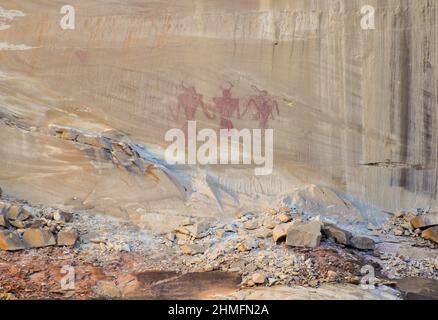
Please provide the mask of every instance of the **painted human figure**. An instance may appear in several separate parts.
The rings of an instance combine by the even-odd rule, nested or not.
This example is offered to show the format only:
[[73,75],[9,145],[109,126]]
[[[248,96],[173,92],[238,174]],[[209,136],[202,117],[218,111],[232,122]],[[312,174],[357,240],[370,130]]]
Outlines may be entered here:
[[259,94],[250,96],[248,101],[246,105],[246,109],[244,113],[245,114],[251,106],[255,106],[255,119],[259,120],[259,128],[264,129],[268,127],[269,120],[270,116],[273,121],[274,119],[274,107],[278,115],[280,115],[279,107],[277,103],[271,95],[265,90],[260,90],[255,86],[251,86]]
[[233,86],[230,82],[229,84],[229,88],[220,87],[222,91],[222,97],[213,97],[213,101],[215,105],[215,108],[218,113],[220,117],[220,129],[230,129],[234,128],[231,118],[232,118],[235,111],[239,120],[241,118],[239,104],[239,98],[233,98],[232,95],[231,90]]
[[203,95],[198,93],[197,92],[194,86],[185,86],[184,83],[180,83],[184,92],[179,95],[177,99],[178,103],[176,113],[174,116],[175,120],[178,121],[179,115],[182,111],[184,112],[186,121],[192,121],[196,120],[196,113],[199,107],[201,107],[203,111],[207,118],[211,119],[215,118],[214,114],[211,114],[203,102]]

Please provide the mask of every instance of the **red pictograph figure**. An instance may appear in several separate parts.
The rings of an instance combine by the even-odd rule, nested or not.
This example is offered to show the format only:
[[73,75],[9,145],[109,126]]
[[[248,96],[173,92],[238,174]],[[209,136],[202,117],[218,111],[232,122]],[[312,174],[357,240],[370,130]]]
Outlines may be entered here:
[[269,120],[270,116],[274,121],[274,107],[278,115],[280,115],[280,113],[278,105],[274,98],[265,90],[260,90],[255,85],[251,87],[259,94],[250,96],[246,104],[246,108],[243,114],[245,114],[252,105],[255,109],[255,113],[254,115],[255,119],[259,120],[259,128],[264,129],[268,127]]
[[216,109],[220,117],[220,129],[230,129],[234,128],[233,124],[231,120],[232,117],[235,112],[237,113],[237,118],[239,119],[241,118],[239,104],[239,99],[232,97],[231,89],[233,88],[233,84],[229,83],[229,88],[220,87],[222,91],[222,97],[214,97],[213,100]]
[[178,103],[176,113],[176,115],[172,115],[177,122],[181,111],[183,111],[185,115],[185,121],[191,121],[196,120],[196,114],[198,107],[201,107],[203,111],[207,118],[211,119],[215,118],[214,114],[211,114],[203,102],[203,95],[198,93],[197,92],[194,86],[185,86],[182,81],[181,86],[184,92],[179,95],[177,99]]

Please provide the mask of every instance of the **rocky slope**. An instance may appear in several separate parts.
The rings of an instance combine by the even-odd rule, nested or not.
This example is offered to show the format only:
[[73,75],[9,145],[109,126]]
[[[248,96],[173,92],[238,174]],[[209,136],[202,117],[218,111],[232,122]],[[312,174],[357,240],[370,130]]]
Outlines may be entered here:
[[[193,86],[203,95],[205,104],[213,105],[213,97],[221,97],[221,87],[233,84],[232,95],[242,100],[257,93],[251,86],[266,89],[279,106],[280,114],[267,124],[275,129],[275,168],[279,175],[288,174],[295,184],[322,183],[389,210],[415,206],[427,207],[436,203],[436,160],[437,156],[436,119],[436,66],[437,60],[436,3],[430,0],[408,1],[382,1],[375,5],[376,30],[362,30],[360,26],[360,10],[364,1],[257,1],[247,2],[215,1],[180,1],[176,7],[172,1],[126,1],[122,4],[93,0],[76,3],[76,29],[65,31],[59,27],[61,0],[43,4],[38,1],[2,1],[2,15],[8,28],[1,31],[3,42],[12,45],[24,45],[29,50],[1,50],[0,57],[2,64],[2,108],[16,116],[30,117],[40,125],[51,123],[65,113],[75,115],[76,119],[92,119],[96,126],[106,125],[131,134],[140,142],[163,145],[164,132],[170,128],[182,126],[183,114],[175,121],[177,98],[183,91],[181,83]],[[285,192],[289,186],[280,182],[275,183],[262,179],[263,190]],[[237,127],[256,127],[260,124],[248,115],[241,120],[232,120]],[[218,127],[218,120],[210,121],[200,110],[195,118],[204,126]],[[242,184],[235,188],[250,189]]]
[[[234,273],[227,276],[226,295],[236,289],[236,281],[245,288],[254,285],[319,285],[326,283],[357,281],[361,267],[371,262],[379,266],[384,278],[421,277],[436,279],[436,220],[428,214],[437,204],[437,56],[436,3],[432,0],[384,0],[375,2],[375,30],[362,30],[360,10],[365,0],[182,1],[76,1],[76,30],[61,30],[59,23],[63,1],[3,0],[0,6],[0,184],[3,190],[2,236],[17,237],[13,244],[27,251],[1,252],[0,261],[31,261],[25,257],[41,254],[35,263],[53,263],[55,270],[64,258],[89,266],[91,274],[97,275],[73,297],[88,297],[110,292],[113,297],[125,296],[118,282],[120,265],[131,265],[126,275],[135,284],[140,271],[160,270],[181,273],[207,270]],[[274,128],[274,174],[256,178],[252,166],[169,166],[164,162],[165,132],[172,128],[184,128],[186,120],[197,120],[199,128]],[[21,273],[5,262],[0,267],[23,281],[16,284],[2,281],[3,290],[25,298],[26,281],[33,281],[35,295],[39,290],[52,297],[59,293],[42,290],[38,283],[43,278],[56,287],[59,273]],[[71,227],[79,232],[75,247],[54,247],[64,226],[53,220],[55,211],[75,214]],[[47,235],[38,238],[50,247],[36,250],[23,237],[29,227]],[[24,219],[10,216],[10,205],[34,207],[38,215]],[[156,297],[168,289],[159,287],[157,291],[135,292],[139,296]],[[334,270],[321,269],[321,259],[333,259]],[[241,112],[228,114],[226,101],[234,101]],[[90,289],[103,279],[103,291]],[[150,250],[150,265],[140,265],[146,256]],[[175,275],[159,274],[159,281]],[[263,108],[250,105],[264,100]],[[180,282],[171,280],[169,286],[175,288]],[[35,219],[45,222],[36,228]],[[229,93],[234,100],[223,100]],[[165,264],[176,263],[172,270]]]

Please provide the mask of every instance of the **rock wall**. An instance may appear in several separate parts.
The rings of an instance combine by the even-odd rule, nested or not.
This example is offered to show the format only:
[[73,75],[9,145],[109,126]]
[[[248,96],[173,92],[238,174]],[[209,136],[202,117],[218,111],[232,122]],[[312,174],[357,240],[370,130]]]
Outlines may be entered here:
[[[219,168],[215,171],[222,183],[242,192],[258,191],[274,194],[286,193],[292,187],[312,183],[325,185],[387,210],[437,205],[437,158],[438,146],[437,115],[437,9],[435,0],[285,0],[233,1],[227,0],[133,1],[74,0],[69,2],[76,8],[76,30],[63,30],[58,26],[64,1],[2,0],[3,10],[18,10],[24,14],[9,14],[2,24],[10,26],[0,31],[1,41],[13,51],[0,48],[0,111],[18,116],[34,127],[47,127],[50,123],[75,124],[86,122],[123,131],[141,143],[165,146],[164,135],[169,128],[184,126],[185,114],[181,111],[176,119],[178,99],[185,92],[189,105],[196,105],[196,94],[184,87],[193,86],[209,109],[229,87],[243,111],[249,100],[263,90],[279,105],[279,114],[274,110],[274,120],[255,120],[251,110],[240,120],[234,114],[231,120],[236,128],[273,127],[275,177],[285,178],[291,183],[272,183],[272,177],[256,181],[243,170],[240,176]],[[12,177],[0,169],[0,182],[16,192],[31,193],[18,172]],[[361,7],[367,4],[375,7],[375,30],[361,29]],[[200,126],[218,128],[225,123],[209,119],[200,108],[195,116]],[[1,139],[9,139],[10,130],[2,130]],[[16,146],[20,148],[18,133]]]

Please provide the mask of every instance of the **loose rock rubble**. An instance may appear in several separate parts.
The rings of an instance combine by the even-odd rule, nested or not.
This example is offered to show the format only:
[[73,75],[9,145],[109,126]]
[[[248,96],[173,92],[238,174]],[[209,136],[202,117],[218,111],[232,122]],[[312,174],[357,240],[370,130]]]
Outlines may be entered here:
[[382,233],[391,234],[397,236],[407,237],[415,240],[417,246],[423,247],[438,248],[437,228],[438,224],[438,212],[432,211],[428,212],[421,209],[395,212],[393,216],[381,229]]
[[[182,275],[194,272],[223,272],[238,275],[241,280],[240,287],[271,286],[292,285],[318,287],[327,283],[347,284],[359,284],[362,278],[361,269],[364,265],[373,265],[379,274],[376,284],[387,284],[390,279],[416,276],[438,279],[437,259],[418,259],[378,252],[376,248],[385,235],[409,240],[419,245],[423,243],[428,250],[435,247],[434,243],[423,238],[411,223],[412,219],[426,214],[397,214],[380,228],[373,227],[368,234],[362,234],[342,228],[332,222],[328,222],[316,217],[310,218],[296,208],[281,206],[261,212],[244,212],[237,214],[237,218],[221,222],[200,220],[192,217],[183,220],[180,226],[165,236],[145,234],[124,222],[117,219],[85,212],[72,213],[68,211],[37,206],[10,198],[2,198],[0,226],[2,237],[0,243],[3,250],[19,250],[33,248],[40,250],[70,248],[75,247],[74,255],[83,263],[90,264],[103,270],[111,270],[118,280],[113,277],[93,277],[92,289],[93,295],[108,298],[124,298],[129,290],[138,290],[138,280],[128,281],[126,290],[123,278],[134,275],[122,273],[126,266],[121,268],[121,259],[130,260],[129,270],[166,270]],[[404,232],[397,232],[400,227]],[[432,229],[428,224],[426,230]]]
[[32,248],[40,248],[50,246],[74,246],[78,238],[77,231],[69,226],[73,218],[73,214],[59,209],[49,208],[41,206],[36,207],[32,206],[25,202],[9,198],[5,198],[0,200],[0,249],[7,251],[15,251]]
[[[243,277],[242,286],[296,284],[302,285],[317,286],[321,283],[339,281],[344,282],[357,281],[362,260],[344,249],[337,247],[335,241],[327,242],[328,237],[333,237],[335,225],[330,226],[332,233],[328,234],[325,224],[317,219],[307,220],[303,214],[296,212],[291,208],[280,206],[259,214],[252,212],[244,212],[237,215],[237,219],[224,223],[217,223],[187,219],[181,225],[163,239],[170,248],[178,248],[184,255],[180,262],[185,266],[184,270],[199,269],[203,271],[219,270],[240,273]],[[343,232],[347,234],[345,244],[356,249],[372,250],[374,243],[373,239],[358,235],[354,236],[348,232],[338,228],[338,233]]]
[[[421,235],[424,239],[432,241],[438,244],[438,212],[431,212],[414,218],[410,221],[413,227],[422,231]],[[419,233],[421,232],[416,232]]]

